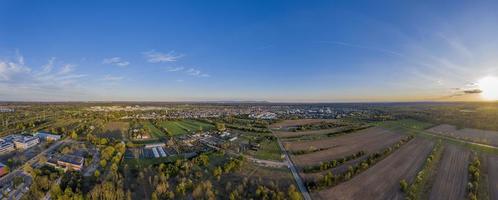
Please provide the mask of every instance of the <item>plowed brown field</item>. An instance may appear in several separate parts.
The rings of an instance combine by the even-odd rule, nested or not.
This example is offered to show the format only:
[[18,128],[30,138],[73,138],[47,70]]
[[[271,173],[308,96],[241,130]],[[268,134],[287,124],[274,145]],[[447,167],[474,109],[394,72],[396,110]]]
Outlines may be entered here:
[[467,170],[470,157],[470,151],[456,146],[451,145],[447,145],[443,153],[441,162],[437,172],[436,178],[430,193],[429,199],[434,200],[442,200],[453,199],[457,200],[464,199],[466,195],[466,189],[468,173]]
[[445,124],[444,124],[437,126],[426,130],[428,131],[437,134],[466,140],[478,143],[486,144],[496,146],[498,147],[498,131],[493,131],[473,129],[466,128],[462,129],[458,129],[454,126]]
[[341,136],[319,140],[309,141],[293,142],[283,143],[290,151],[303,150],[308,150],[312,148],[322,148],[327,150],[318,151],[311,153],[294,156],[292,158],[295,164],[299,167],[319,164],[323,162],[351,155],[359,151],[363,151],[368,154],[379,150],[395,143],[401,139],[403,135],[394,133],[390,131],[377,127],[373,127],[353,133]]
[[400,190],[399,185],[400,180],[404,179],[408,180],[412,180],[425,161],[426,157],[431,151],[434,143],[424,139],[416,138],[403,146],[383,160],[360,174],[349,181],[341,184],[335,187],[320,191],[320,192],[312,194],[316,199],[332,199],[336,200],[349,199],[403,199],[403,195]]

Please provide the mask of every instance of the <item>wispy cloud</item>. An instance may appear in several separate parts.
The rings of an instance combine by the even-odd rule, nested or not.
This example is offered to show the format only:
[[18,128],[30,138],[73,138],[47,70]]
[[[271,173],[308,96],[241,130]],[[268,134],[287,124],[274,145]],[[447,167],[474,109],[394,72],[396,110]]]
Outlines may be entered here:
[[[0,59],[0,94],[5,95],[4,98],[16,98],[23,95],[27,98],[48,98],[51,96],[64,97],[64,94],[74,94],[78,93],[76,89],[79,85],[81,79],[87,75],[74,73],[76,65],[64,63],[60,64],[56,63],[56,58],[50,58],[46,64],[41,66],[36,70],[26,65],[24,61],[24,57],[17,52],[15,58],[11,59],[7,58]],[[34,94],[43,96],[33,97]]]
[[102,80],[107,81],[120,81],[124,79],[124,77],[122,76],[118,76],[106,75],[106,76],[102,78]]
[[170,72],[174,72],[181,71],[185,69],[184,67],[167,67],[167,69],[166,70]]
[[201,77],[210,77],[210,75],[208,74],[203,73],[199,70],[197,69],[191,68],[185,71],[188,75],[192,76]]
[[122,67],[127,66],[131,63],[130,62],[122,59],[121,57],[113,57],[111,58],[106,58],[101,62],[104,64],[109,64]]
[[186,74],[187,75],[197,77],[210,77],[210,75],[206,73],[204,73],[200,70],[195,68],[175,67],[168,67],[165,69],[169,72],[181,72]]
[[76,65],[70,64],[64,64],[60,70],[59,70],[58,74],[60,75],[64,75],[68,74],[74,70],[75,66]]
[[168,52],[170,53],[165,53],[157,52],[154,50],[149,50],[151,51],[143,52],[143,54],[148,62],[152,63],[171,62],[177,61],[180,58],[184,56],[185,55],[179,54],[177,54],[173,51]]

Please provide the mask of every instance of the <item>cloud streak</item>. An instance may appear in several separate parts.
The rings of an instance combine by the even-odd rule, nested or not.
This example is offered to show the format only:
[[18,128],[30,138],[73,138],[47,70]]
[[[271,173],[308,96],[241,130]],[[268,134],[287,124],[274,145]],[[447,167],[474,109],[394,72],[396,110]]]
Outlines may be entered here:
[[122,59],[121,57],[113,57],[111,58],[106,58],[101,62],[104,64],[108,64],[122,67],[127,66],[131,63],[130,62]]
[[154,50],[149,50],[151,51],[144,52],[142,53],[148,62],[153,63],[173,62],[174,62],[183,57],[185,55],[179,54],[177,54],[173,51],[168,52],[170,53],[165,53],[157,52]]

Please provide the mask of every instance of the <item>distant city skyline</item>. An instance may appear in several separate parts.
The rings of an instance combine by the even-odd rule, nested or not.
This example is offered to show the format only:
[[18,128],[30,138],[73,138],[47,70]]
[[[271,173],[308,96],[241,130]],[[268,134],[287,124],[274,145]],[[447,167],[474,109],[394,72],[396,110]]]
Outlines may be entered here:
[[137,1],[20,1],[8,0],[0,2],[0,101],[259,101],[282,102],[386,102],[409,101],[469,101],[498,100],[498,27],[498,2],[447,1],[433,2],[403,1],[355,1]]

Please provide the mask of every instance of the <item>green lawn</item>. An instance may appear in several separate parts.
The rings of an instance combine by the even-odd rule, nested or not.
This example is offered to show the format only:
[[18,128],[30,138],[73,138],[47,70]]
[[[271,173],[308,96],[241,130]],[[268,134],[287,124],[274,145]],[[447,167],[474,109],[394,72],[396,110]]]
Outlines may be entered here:
[[255,152],[254,157],[259,159],[268,160],[275,160],[280,161],[282,160],[281,156],[282,154],[278,145],[277,141],[270,141],[266,140],[260,143],[262,147],[257,151]]
[[151,123],[152,122],[147,121],[143,123],[144,127],[146,127],[150,132],[148,133],[152,136],[150,137],[156,138],[160,138],[165,137],[165,133],[164,133]]
[[180,120],[178,121],[166,121],[160,122],[160,125],[168,130],[169,133],[173,136],[186,134],[196,132],[200,130],[210,130],[214,128],[214,126],[210,124],[194,120]]

